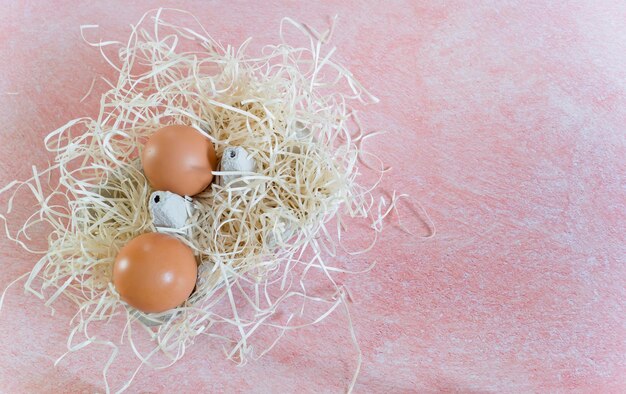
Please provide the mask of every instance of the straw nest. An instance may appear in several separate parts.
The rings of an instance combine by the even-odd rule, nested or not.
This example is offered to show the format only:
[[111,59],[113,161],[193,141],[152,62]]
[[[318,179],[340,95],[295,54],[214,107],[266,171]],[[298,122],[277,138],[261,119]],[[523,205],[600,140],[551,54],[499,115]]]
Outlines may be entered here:
[[[360,144],[365,138],[350,102],[370,103],[376,101],[346,69],[332,60],[334,49],[324,50],[333,29],[322,33],[287,18],[280,23],[280,44],[265,46],[259,55],[248,55],[247,41],[237,48],[219,44],[198,24],[195,30],[166,22],[160,10],[147,13],[133,30],[127,42],[94,42],[118,74],[117,81],[106,81],[110,88],[101,97],[98,117],[75,119],[46,136],[45,147],[56,156],[53,165],[24,182],[15,182],[3,189],[2,194],[26,188],[37,198],[36,212],[17,233],[7,234],[27,248],[26,231],[40,221],[52,225],[48,248],[28,276],[25,287],[50,305],[62,294],[78,305],[67,347],[70,352],[95,342],[117,347],[117,339],[97,339],[88,333],[89,325],[121,316],[127,320],[125,331],[131,344],[134,325],[149,332],[153,347],[148,353],[133,349],[142,362],[161,368],[178,360],[195,337],[204,333],[224,341],[228,356],[241,362],[265,352],[253,347],[250,338],[263,325],[282,331],[318,322],[346,301],[346,291],[334,281],[332,274],[343,270],[326,263],[323,256],[332,256],[340,242],[344,217],[366,217],[375,233],[381,230],[382,220],[394,207],[395,201],[375,203],[371,189],[357,184],[358,164],[364,154]],[[157,128],[171,123],[191,125],[211,139],[219,156],[227,146],[243,146],[257,160],[258,172],[244,176],[245,186],[214,183],[194,200],[195,211],[187,228],[173,234],[194,249],[200,269],[197,287],[185,304],[168,313],[145,315],[124,305],[111,283],[112,264],[118,251],[134,236],[155,230],[147,207],[152,190],[142,172],[139,160],[143,143]],[[325,296],[307,293],[305,276],[313,269],[327,278],[333,291]],[[289,46],[284,35],[287,28],[304,35],[311,44],[306,47]],[[322,312],[306,320],[302,318],[305,302],[323,305]],[[301,306],[275,320],[276,313],[288,299]],[[48,193],[42,185],[52,176],[59,179]],[[165,354],[167,362],[152,363],[155,353]],[[114,60],[106,55],[111,47],[118,50]],[[105,374],[116,352],[103,369]],[[82,31],[96,26],[83,26]]]

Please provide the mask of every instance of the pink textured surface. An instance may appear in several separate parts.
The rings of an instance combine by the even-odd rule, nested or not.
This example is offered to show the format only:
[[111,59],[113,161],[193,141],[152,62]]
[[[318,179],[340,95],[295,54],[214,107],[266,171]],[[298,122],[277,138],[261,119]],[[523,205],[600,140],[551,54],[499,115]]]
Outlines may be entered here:
[[[423,204],[438,226],[437,238],[423,242],[389,226],[373,256],[379,264],[368,274],[343,278],[353,294],[352,314],[365,359],[356,392],[566,392],[625,392],[626,383],[626,2],[608,0],[599,2],[538,2],[514,1],[448,2],[412,1],[366,6],[355,1],[284,3],[181,2],[174,5],[195,12],[213,36],[233,45],[252,35],[257,46],[276,41],[280,18],[287,15],[323,29],[335,13],[340,17],[334,41],[340,57],[382,102],[363,113],[367,128],[391,131],[376,147],[394,169],[383,183],[384,189],[408,192]],[[3,1],[0,19],[0,184],[29,176],[31,164],[44,165],[49,158],[41,145],[44,134],[78,116],[96,114],[98,94],[79,104],[94,75],[113,75],[97,52],[80,41],[79,24],[101,24],[97,38],[123,39],[144,11],[159,5],[148,1],[103,3],[63,1],[47,3]],[[318,326],[290,333],[264,358],[240,368],[224,359],[221,349],[206,339],[197,341],[178,364],[164,371],[142,370],[130,392],[340,392],[348,386],[355,360],[344,317],[336,313]],[[67,301],[58,303],[55,317],[36,299],[15,288],[9,292],[0,319],[0,392],[102,392],[100,369],[107,356],[90,351],[71,355],[56,368],[51,364],[63,351],[73,309]],[[0,236],[0,288],[33,266],[34,258]],[[120,367],[112,370],[112,384],[119,386],[127,374]],[[17,212],[27,212],[29,207],[18,201]]]

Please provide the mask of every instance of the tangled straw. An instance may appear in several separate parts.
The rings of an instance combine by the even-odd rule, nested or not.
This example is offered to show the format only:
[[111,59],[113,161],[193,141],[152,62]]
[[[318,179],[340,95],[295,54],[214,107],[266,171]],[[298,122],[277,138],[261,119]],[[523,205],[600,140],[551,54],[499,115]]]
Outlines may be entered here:
[[[37,210],[16,234],[9,231],[6,216],[1,214],[8,236],[29,250],[27,230],[41,221],[52,226],[48,248],[28,275],[25,288],[51,304],[63,294],[78,306],[68,341],[68,353],[98,342],[114,349],[103,371],[107,393],[111,391],[106,372],[115,358],[119,341],[98,339],[88,333],[89,325],[123,315],[127,322],[124,334],[142,364],[163,368],[179,360],[197,335],[206,334],[224,341],[228,357],[241,362],[265,354],[275,343],[260,352],[251,344],[251,336],[262,327],[272,327],[280,332],[320,322],[340,306],[345,308],[358,354],[358,365],[348,390],[354,386],[361,360],[348,309],[346,289],[335,282],[333,273],[349,271],[328,265],[324,259],[335,255],[345,229],[344,218],[360,217],[369,220],[374,234],[381,231],[384,217],[394,210],[399,196],[376,201],[372,194],[380,180],[367,189],[356,182],[364,156],[377,161],[380,177],[385,171],[380,160],[360,148],[366,136],[349,102],[371,103],[376,101],[345,68],[331,60],[334,50],[322,51],[333,30],[322,33],[285,17],[280,25],[280,44],[266,46],[258,57],[246,54],[247,41],[237,48],[219,45],[198,23],[200,32],[163,21],[161,9],[146,13],[134,28],[127,43],[111,42],[93,43],[120,76],[101,97],[99,117],[74,119],[45,137],[45,147],[55,155],[55,163],[42,172],[33,167],[33,177],[25,182],[13,182],[0,192],[13,192],[8,204],[7,215],[19,190],[26,187],[38,200]],[[194,198],[194,213],[187,227],[172,233],[192,248],[200,265],[196,291],[181,307],[167,313],[146,315],[125,305],[110,282],[112,265],[117,252],[136,235],[156,230],[149,215],[148,200],[152,191],[142,172],[138,158],[146,138],[164,124],[188,124],[212,140],[219,158],[227,146],[242,146],[256,158],[258,172],[241,174],[244,186],[212,184],[209,189]],[[335,290],[328,297],[306,292],[306,274],[314,270],[321,272]],[[286,44],[284,29],[295,28],[310,40],[307,49]],[[136,328],[147,330],[154,345],[148,353],[138,350],[133,340]],[[303,322],[306,304],[323,305],[323,312]],[[280,308],[295,301],[298,307],[281,320],[275,318]],[[118,47],[118,59],[110,60],[103,47]],[[203,47],[198,51],[184,51],[180,47],[191,44]],[[167,361],[155,364],[152,357],[159,352]],[[57,185],[50,184],[52,174],[60,179]],[[45,179],[52,192],[45,192],[42,183]],[[82,26],[82,31],[97,26]],[[128,388],[131,379],[119,391]]]

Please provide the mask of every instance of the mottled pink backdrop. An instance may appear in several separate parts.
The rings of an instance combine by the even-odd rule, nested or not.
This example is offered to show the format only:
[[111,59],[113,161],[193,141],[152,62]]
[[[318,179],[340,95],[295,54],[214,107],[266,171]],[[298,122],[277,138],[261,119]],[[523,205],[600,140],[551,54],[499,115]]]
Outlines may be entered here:
[[[42,147],[42,136],[73,118],[96,113],[102,83],[85,102],[79,103],[95,75],[114,76],[97,51],[81,42],[80,24],[100,24],[100,31],[89,31],[93,39],[125,39],[130,27],[146,10],[165,4],[195,12],[214,37],[235,45],[254,35],[253,49],[276,41],[279,21],[285,15],[324,29],[333,14],[340,15],[333,42],[340,57],[382,102],[362,114],[368,129],[387,129],[390,133],[373,146],[393,169],[382,185],[385,191],[406,191],[424,206],[438,227],[437,237],[424,241],[399,231],[390,220],[373,257],[379,264],[368,274],[341,278],[351,288],[353,319],[363,352],[363,366],[356,392],[626,392],[626,3],[622,1],[569,1],[389,2],[328,1],[322,2],[155,2],[3,1],[0,7],[0,183],[29,176],[32,163],[42,167],[50,158]],[[164,371],[142,370],[129,392],[340,392],[347,387],[356,361],[343,314],[336,313],[316,327],[290,333],[264,358],[240,368],[225,359],[220,347],[207,338],[197,341],[178,364]],[[9,291],[0,319],[0,393],[70,393],[103,391],[100,374],[107,348],[70,355],[55,368],[52,363],[64,350],[73,308],[67,301],[57,303],[54,317],[40,301],[16,288]],[[1,288],[33,266],[34,258],[0,236]],[[405,205],[403,214],[411,227],[424,236],[428,231]],[[127,375],[123,365],[112,370],[111,383],[119,387]],[[27,201],[17,201],[16,214],[29,212]],[[122,357],[131,369],[133,357]]]

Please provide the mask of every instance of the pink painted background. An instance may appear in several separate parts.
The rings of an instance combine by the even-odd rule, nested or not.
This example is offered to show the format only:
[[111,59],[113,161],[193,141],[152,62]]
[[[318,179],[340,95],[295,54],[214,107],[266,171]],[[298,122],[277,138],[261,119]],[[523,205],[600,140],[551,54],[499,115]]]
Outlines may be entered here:
[[[340,15],[334,40],[339,56],[382,102],[362,114],[369,129],[388,129],[390,133],[375,146],[394,169],[383,182],[383,189],[407,192],[423,204],[438,227],[437,237],[426,242],[405,234],[389,223],[372,258],[379,264],[368,274],[341,278],[353,293],[352,314],[363,352],[363,369],[355,390],[362,393],[391,392],[626,392],[626,3],[622,1],[579,1],[379,2],[335,1],[313,2],[153,2],[2,1],[0,8],[0,184],[29,176],[31,164],[42,166],[50,159],[42,146],[42,136],[73,118],[96,113],[101,85],[96,84],[94,95],[79,104],[95,75],[114,75],[96,51],[81,42],[80,24],[100,24],[94,39],[126,39],[130,27],[146,10],[165,4],[194,12],[215,38],[235,45],[254,35],[254,49],[277,40],[279,20],[286,15],[323,29],[332,15]],[[318,326],[290,333],[264,358],[240,368],[225,359],[220,348],[208,339],[198,340],[179,363],[165,371],[141,370],[129,392],[151,393],[242,392],[342,392],[350,382],[355,356],[343,316],[336,313]],[[73,307],[66,301],[57,303],[55,317],[33,296],[27,296],[17,287],[10,290],[0,315],[0,386],[1,393],[65,393],[102,392],[101,367],[108,355],[90,351],[70,355],[55,368],[52,363],[63,352]],[[0,289],[31,267],[35,259],[0,236]],[[122,365],[112,369],[111,382],[116,388],[126,379],[133,357],[121,356]],[[410,225],[425,236],[427,229],[407,213]],[[25,201],[17,202],[16,215],[25,214],[30,209]]]

